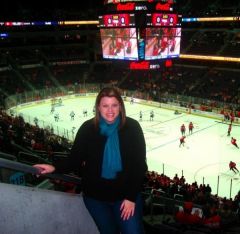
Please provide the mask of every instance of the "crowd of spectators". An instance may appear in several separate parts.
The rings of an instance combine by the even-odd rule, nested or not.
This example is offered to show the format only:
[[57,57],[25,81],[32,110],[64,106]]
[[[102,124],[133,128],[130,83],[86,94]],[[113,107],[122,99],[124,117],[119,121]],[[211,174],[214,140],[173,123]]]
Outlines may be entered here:
[[[240,192],[232,199],[223,198],[213,194],[212,194],[210,185],[200,184],[199,186],[196,182],[189,184],[185,179],[183,175],[181,176],[176,175],[172,178],[162,174],[153,171],[149,171],[146,177],[144,193],[144,196],[148,205],[151,206],[150,198],[154,203],[154,197],[158,196],[163,197],[166,199],[172,199],[172,203],[168,203],[168,207],[172,205],[174,209],[166,212],[172,216],[172,218],[162,222],[165,226],[166,230],[166,224],[169,228],[169,232],[174,227],[183,231],[183,232],[190,229],[194,233],[193,229],[200,228],[201,232],[199,233],[228,233],[227,230],[233,227],[238,227],[240,220]],[[146,196],[146,191],[147,191],[150,197]],[[179,200],[183,202],[179,206]],[[158,212],[166,216],[166,213]]]
[[56,135],[53,131],[50,126],[46,126],[45,129],[41,128],[37,125],[31,125],[25,121],[21,116],[12,116],[7,114],[5,110],[1,109],[0,112],[0,151],[6,153],[12,154],[17,156],[20,151],[18,147],[14,147],[17,145],[21,146],[21,150],[31,151],[34,155],[38,151],[46,151],[46,158],[52,163],[52,156],[53,152],[69,152],[71,146],[69,140],[61,136]]

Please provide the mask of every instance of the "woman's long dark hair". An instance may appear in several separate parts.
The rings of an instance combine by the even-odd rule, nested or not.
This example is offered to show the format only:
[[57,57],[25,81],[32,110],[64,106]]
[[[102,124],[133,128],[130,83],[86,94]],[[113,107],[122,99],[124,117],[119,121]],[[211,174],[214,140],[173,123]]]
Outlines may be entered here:
[[95,103],[95,113],[94,122],[96,127],[100,126],[99,125],[100,116],[99,107],[101,100],[104,97],[115,97],[118,101],[120,105],[120,114],[119,112],[120,118],[120,127],[121,127],[125,124],[126,118],[126,112],[124,103],[119,90],[117,88],[111,87],[104,87],[98,94]]

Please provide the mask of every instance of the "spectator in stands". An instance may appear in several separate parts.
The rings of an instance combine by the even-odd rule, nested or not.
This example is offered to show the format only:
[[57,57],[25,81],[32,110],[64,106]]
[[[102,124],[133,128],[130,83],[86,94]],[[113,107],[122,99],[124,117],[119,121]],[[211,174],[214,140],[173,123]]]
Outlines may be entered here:
[[180,210],[177,212],[175,217],[177,222],[179,222],[181,224],[188,224],[192,225],[197,224],[201,224],[202,221],[200,217],[197,213],[192,214],[193,203],[191,202],[184,202],[184,205],[183,210]]
[[210,228],[210,229],[214,229],[215,230],[220,228],[221,221],[221,217],[217,214],[217,209],[214,207],[207,207],[206,205],[205,209],[203,209],[204,212],[203,225]]
[[[62,169],[56,168],[57,172],[81,171],[82,177],[82,183],[83,199],[86,206],[95,221],[100,233],[136,233],[140,234],[144,233],[142,222],[142,205],[141,196],[142,186],[147,169],[146,158],[146,147],[143,132],[138,121],[128,117],[126,117],[124,104],[120,94],[116,88],[108,87],[101,90],[96,99],[96,113],[94,118],[86,121],[81,126],[78,131],[71,151],[69,163]],[[51,165],[45,164],[36,164],[35,167],[39,168],[40,174],[52,173],[56,169]]]
[[182,175],[180,179],[180,184],[183,185],[184,184],[186,180],[184,176]]
[[238,217],[239,222],[240,220],[240,190],[236,196],[235,195],[234,202],[234,206],[236,213]]
[[235,118],[233,114],[231,114],[230,117],[230,123],[232,124],[233,123]]
[[179,180],[178,174],[175,174],[174,179],[173,177],[173,181],[175,184],[179,184],[180,178]]

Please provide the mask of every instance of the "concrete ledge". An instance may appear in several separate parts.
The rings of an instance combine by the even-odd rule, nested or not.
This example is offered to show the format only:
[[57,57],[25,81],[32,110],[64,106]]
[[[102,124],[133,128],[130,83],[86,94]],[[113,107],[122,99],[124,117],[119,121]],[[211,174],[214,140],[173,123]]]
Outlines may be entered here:
[[83,202],[82,196],[74,194],[42,189],[0,183],[0,205],[1,203],[0,210],[1,214],[0,225],[2,234],[80,234],[97,234],[99,233]]

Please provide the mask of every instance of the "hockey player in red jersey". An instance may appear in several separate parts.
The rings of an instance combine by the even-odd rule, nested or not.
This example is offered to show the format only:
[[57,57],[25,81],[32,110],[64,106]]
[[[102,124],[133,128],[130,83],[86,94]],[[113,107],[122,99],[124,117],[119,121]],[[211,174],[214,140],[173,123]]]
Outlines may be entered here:
[[230,161],[229,166],[230,171],[231,169],[235,174],[240,171],[236,168],[236,163],[232,161]]
[[232,137],[231,140],[231,144],[238,148],[239,148],[236,142],[237,140],[236,139]]
[[182,136],[186,136],[185,135],[186,128],[184,124],[182,124],[180,128],[180,129]]
[[238,148],[239,150],[239,148],[237,144],[237,140],[236,139],[232,137],[231,140],[232,145],[236,146]]
[[180,136],[180,142],[179,146],[180,148],[182,144],[184,146],[186,136],[182,136],[181,138]]
[[192,134],[193,129],[194,127],[192,122],[190,122],[188,127],[189,129],[189,135]]

